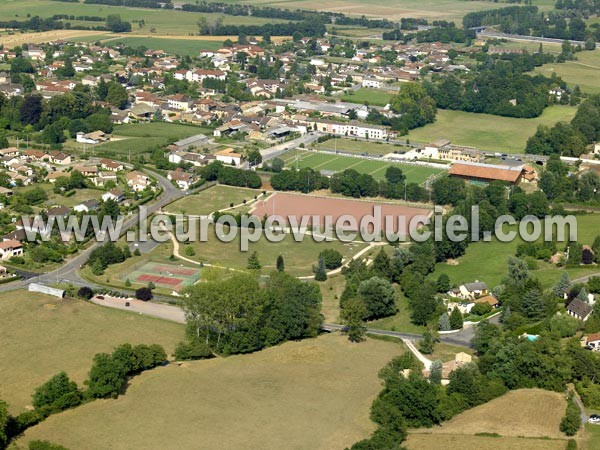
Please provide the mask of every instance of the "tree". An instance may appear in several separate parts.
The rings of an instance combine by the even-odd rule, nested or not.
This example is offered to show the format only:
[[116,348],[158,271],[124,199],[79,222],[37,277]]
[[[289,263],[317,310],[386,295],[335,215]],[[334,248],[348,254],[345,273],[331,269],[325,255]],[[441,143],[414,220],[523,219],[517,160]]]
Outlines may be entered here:
[[8,442],[8,437],[6,431],[7,426],[11,418],[11,417],[8,411],[8,404],[0,399],[0,448],[4,448]]
[[456,306],[452,311],[449,318],[451,327],[452,330],[461,329],[463,326],[463,316],[459,309]]
[[60,372],[34,391],[32,404],[37,409],[45,408],[51,412],[60,411],[79,405],[81,402],[81,395],[75,382],[71,381],[65,372]]
[[262,266],[259,261],[258,254],[255,250],[250,256],[247,261],[247,269],[250,270],[260,270]]
[[434,338],[431,331],[428,329],[426,329],[423,334],[423,338],[420,342],[419,349],[422,353],[427,354],[432,354],[434,349]]
[[376,256],[373,261],[372,267],[372,271],[375,276],[386,279],[391,279],[392,275],[392,271],[390,259],[382,247],[380,251]]
[[566,270],[562,272],[561,277],[553,289],[553,291],[556,297],[563,298],[568,291],[571,285],[570,279],[567,271]]
[[175,349],[174,355],[175,359],[179,361],[188,360],[195,360],[212,358],[213,354],[209,346],[203,342],[198,340],[195,340],[191,342],[180,342]]
[[438,321],[438,327],[439,331],[449,331],[451,330],[450,319],[447,313],[443,313],[440,317]]
[[560,426],[560,430],[568,436],[574,436],[579,430],[581,426],[581,419],[579,407],[576,404],[571,397],[568,400],[566,411],[565,415],[561,421]]
[[451,288],[450,280],[447,274],[443,273],[438,277],[436,284],[437,292],[441,293],[445,293],[448,292]]
[[112,105],[120,109],[124,109],[127,104],[128,100],[128,95],[126,89],[120,84],[116,82],[110,82],[108,85],[108,89],[106,97],[106,101]]
[[148,301],[152,299],[153,297],[152,290],[147,287],[140,287],[142,288],[138,288],[135,292],[135,297],[140,300],[144,301]]
[[348,336],[348,339],[352,342],[360,342],[364,340],[366,331],[366,327],[364,325],[363,319],[367,313],[367,310],[364,303],[361,299],[351,299],[345,303],[341,313],[343,324],[347,327],[345,331]]
[[429,380],[432,384],[437,385],[441,384],[443,364],[440,360],[436,360],[432,362],[430,369],[430,373]]
[[363,300],[368,313],[364,318],[368,320],[389,316],[395,314],[397,310],[395,302],[396,298],[396,294],[392,285],[388,280],[376,276],[361,282],[358,288],[357,295]]
[[94,294],[93,290],[87,286],[83,286],[78,290],[77,295],[79,297],[88,300],[92,298]]
[[394,184],[400,184],[405,182],[405,177],[402,171],[399,167],[395,166],[390,166],[386,169],[385,176],[386,179],[389,183]]
[[326,269],[331,270],[339,268],[342,264],[343,255],[339,251],[332,249],[323,249],[319,254],[319,258],[322,258]]
[[121,364],[109,355],[105,353],[100,353],[95,355],[92,367],[91,366],[88,383],[88,391],[91,396],[97,398],[102,398],[109,397],[116,398],[125,386],[126,380],[126,371],[122,364]]
[[315,275],[314,277],[315,281],[326,281],[327,279],[327,275],[325,263],[323,258],[319,257],[317,266],[315,269]]
[[23,98],[23,101],[19,110],[21,121],[24,125],[37,125],[40,120],[42,113],[42,100],[41,96],[37,95],[28,95]]
[[284,272],[285,270],[285,266],[284,259],[282,255],[278,255],[276,262],[276,268],[278,272]]
[[250,164],[250,165],[254,166],[259,165],[262,161],[262,156],[259,150],[255,149],[252,149],[247,152],[247,159]]
[[280,158],[276,157],[271,160],[270,166],[272,171],[276,173],[280,173],[283,169],[285,165],[285,162]]

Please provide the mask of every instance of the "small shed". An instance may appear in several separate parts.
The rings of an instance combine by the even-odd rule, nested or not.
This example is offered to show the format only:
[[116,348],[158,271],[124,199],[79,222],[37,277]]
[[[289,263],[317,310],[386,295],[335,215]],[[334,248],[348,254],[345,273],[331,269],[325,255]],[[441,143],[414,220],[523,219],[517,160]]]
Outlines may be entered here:
[[66,293],[64,290],[52,287],[37,283],[31,283],[28,288],[29,292],[37,292],[53,296],[60,298],[64,298]]

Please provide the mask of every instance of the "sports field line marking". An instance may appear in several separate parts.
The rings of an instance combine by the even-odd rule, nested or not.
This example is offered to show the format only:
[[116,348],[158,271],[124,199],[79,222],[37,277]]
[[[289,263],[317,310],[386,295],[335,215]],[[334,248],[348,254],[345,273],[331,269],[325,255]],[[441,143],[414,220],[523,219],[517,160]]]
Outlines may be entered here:
[[339,156],[332,159],[326,161],[320,164],[316,165],[311,168],[316,169],[320,167],[331,163],[341,158]]
[[369,173],[370,176],[371,174],[371,176],[380,171],[388,168],[390,166],[383,166]]
[[344,168],[343,170],[347,170],[357,166],[358,165],[362,164],[366,161],[362,160],[360,160],[356,163],[352,164],[351,165]]

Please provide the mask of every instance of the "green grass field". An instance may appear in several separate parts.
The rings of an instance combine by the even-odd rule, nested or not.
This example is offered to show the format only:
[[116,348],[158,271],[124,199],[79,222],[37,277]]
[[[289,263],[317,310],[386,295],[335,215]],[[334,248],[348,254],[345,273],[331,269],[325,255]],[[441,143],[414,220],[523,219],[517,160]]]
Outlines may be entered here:
[[142,153],[146,153],[151,149],[157,146],[164,146],[174,141],[197,134],[210,134],[210,130],[206,128],[159,122],[152,122],[150,123],[124,124],[116,126],[113,132],[113,136],[114,140],[109,142],[92,147],[91,152],[104,152],[118,156],[126,156],[131,151],[132,156]]
[[359,345],[350,343],[345,336],[334,334],[297,342],[290,342],[255,353],[157,368],[134,378],[125,395],[115,400],[99,400],[52,417],[28,431],[18,442],[20,446],[32,439],[46,439],[73,449],[104,449],[123,450],[177,448],[181,450],[220,449],[309,449],[318,450],[341,449],[367,437],[375,428],[369,417],[371,403],[381,388],[377,373],[388,361],[402,352],[403,347],[397,343],[369,340]]
[[564,63],[550,64],[543,65],[542,67],[536,68],[535,73],[539,73],[548,77],[555,73],[565,81],[571,89],[578,85],[584,93],[596,94],[600,92],[600,76],[598,75],[600,71],[600,50],[588,51],[576,53],[577,60],[573,61],[568,61]]
[[253,201],[255,196],[262,195],[262,191],[258,190],[243,188],[221,185],[217,185],[208,189],[201,191],[196,194],[190,195],[178,200],[164,208],[166,212],[176,214],[207,215],[221,209],[228,208],[232,202],[235,205],[241,204],[245,200],[248,202]]
[[[486,282],[490,288],[500,284],[503,278],[507,277],[507,261],[510,256],[515,256],[518,244],[522,242],[519,238],[511,242],[505,243],[497,241],[471,243],[467,249],[466,254],[454,262],[437,264],[435,271],[430,277],[435,280],[440,274],[445,273],[449,276],[452,283],[457,285],[478,280]],[[577,216],[578,228],[578,242],[589,245],[593,242],[595,236],[599,234],[600,215]],[[530,273],[539,279],[545,288],[549,288],[556,284],[563,270],[539,260],[539,269]],[[572,280],[584,276],[600,272],[599,268],[594,266],[586,267],[566,268]],[[557,248],[561,248],[560,242]]]
[[428,143],[440,139],[448,139],[454,144],[476,147],[480,149],[505,153],[523,153],[525,148],[527,139],[534,134],[539,124],[551,126],[560,121],[569,122],[576,113],[576,107],[554,105],[545,109],[540,117],[529,119],[512,118],[450,110],[438,110],[436,122],[410,131],[408,137],[412,143]]
[[[412,165],[393,163],[359,158],[306,151],[298,151],[298,168],[308,167],[318,170],[342,171],[348,169],[353,169],[360,173],[364,173],[372,175],[375,179],[380,180],[384,178],[386,168],[392,165],[401,168],[406,177],[409,182],[422,183],[430,176],[441,172],[441,170],[428,167]],[[296,151],[290,151],[282,157],[288,167],[296,167]]]
[[354,92],[342,96],[341,99],[346,102],[379,106],[386,106],[395,94],[384,90],[376,89],[362,88]]
[[[288,22],[275,19],[270,19],[242,16],[230,16],[218,14],[193,13],[174,10],[166,10],[142,8],[133,8],[95,4],[73,3],[64,3],[46,0],[27,0],[23,1],[9,0],[0,0],[0,16],[7,20],[13,19],[22,20],[29,14],[33,16],[37,15],[44,18],[59,14],[106,17],[111,14],[119,14],[123,20],[132,22],[132,34],[142,34],[155,33],[161,35],[185,35],[198,33],[197,22],[201,16],[205,16],[210,23],[222,17],[224,24],[238,25],[259,24],[278,22]],[[136,22],[144,19],[145,25],[140,28]],[[88,25],[97,26],[99,22],[89,22]]]
[[315,144],[315,149],[336,150],[351,153],[362,154],[366,153],[370,155],[380,156],[392,153],[406,150],[406,147],[398,146],[391,144],[360,140],[356,140],[343,138],[343,139],[335,138],[337,139],[331,139],[325,142]]
[[31,395],[35,388],[63,369],[80,385],[86,378],[95,353],[111,351],[117,345],[128,342],[134,344],[143,343],[147,344],[156,343],[163,345],[168,353],[172,352],[177,342],[184,338],[184,329],[182,325],[94,305],[80,300],[66,299],[62,300],[41,294],[18,291],[0,294],[0,313],[3,322],[0,328],[0,358],[4,361],[0,368],[0,398],[8,402],[15,413],[22,411],[31,401]]
[[223,46],[223,41],[213,40],[195,40],[173,39],[152,38],[142,37],[128,37],[126,38],[111,39],[102,43],[113,46],[121,43],[127,46],[135,48],[142,46],[151,49],[161,49],[170,54],[174,54],[184,56],[198,56],[201,50],[217,50]]
[[[276,260],[279,255],[283,256],[285,263],[285,271],[295,276],[312,276],[312,266],[317,264],[319,252],[327,248],[331,248],[340,252],[345,258],[349,258],[364,248],[365,244],[357,243],[344,243],[340,241],[320,242],[315,242],[311,236],[305,236],[303,242],[296,242],[292,235],[288,234],[281,242],[270,242],[263,235],[257,242],[249,244],[249,249],[245,252],[240,250],[240,240],[239,233],[237,238],[231,242],[223,242],[216,237],[213,226],[208,229],[208,242],[194,242],[189,245],[195,250],[195,255],[191,259],[216,265],[221,267],[245,270],[247,265],[247,259],[256,250],[262,267],[262,273],[267,274],[276,269]],[[180,248],[181,255],[185,254],[183,248]]]
[[369,323],[368,327],[373,328],[394,331],[399,331],[409,333],[421,334],[425,329],[424,327],[413,324],[410,318],[411,311],[409,307],[408,300],[399,289],[396,289],[397,293],[397,299],[396,304],[398,311],[396,315],[377,320]]

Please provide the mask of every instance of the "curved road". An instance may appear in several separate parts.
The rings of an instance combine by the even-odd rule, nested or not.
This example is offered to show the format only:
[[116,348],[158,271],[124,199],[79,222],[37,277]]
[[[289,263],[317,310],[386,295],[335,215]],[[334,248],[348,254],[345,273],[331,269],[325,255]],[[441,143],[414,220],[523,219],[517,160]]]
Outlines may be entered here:
[[[55,270],[30,278],[14,282],[0,286],[0,292],[3,292],[26,288],[31,282],[65,282],[81,286],[85,285],[99,288],[81,278],[78,273],[78,269],[88,260],[89,254],[103,242],[97,241]],[[162,192],[157,201],[150,204],[147,206],[148,216],[159,210],[164,206],[186,195],[186,194],[172,185],[170,181],[161,175],[148,169],[144,169],[145,172],[156,179],[162,188]],[[125,233],[129,230],[137,226],[139,219],[138,214],[134,214],[129,218],[125,219],[121,228],[121,234]]]

